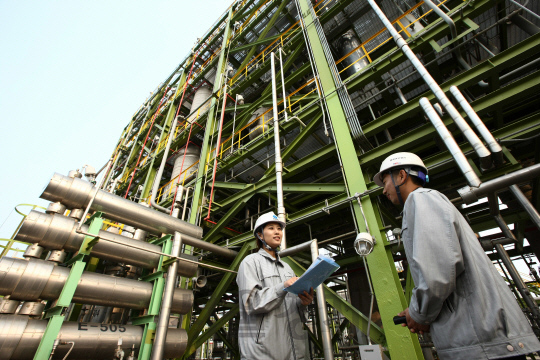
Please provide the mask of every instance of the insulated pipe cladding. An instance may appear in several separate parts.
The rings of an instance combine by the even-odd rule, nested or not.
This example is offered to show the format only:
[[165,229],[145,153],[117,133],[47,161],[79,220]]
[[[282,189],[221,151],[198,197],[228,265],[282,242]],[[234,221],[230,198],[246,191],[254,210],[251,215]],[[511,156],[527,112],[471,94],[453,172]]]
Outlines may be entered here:
[[[73,348],[69,355],[69,359],[87,360],[94,359],[113,359],[118,342],[122,339],[122,347],[127,354],[134,347],[137,354],[143,335],[143,327],[131,325],[90,323],[64,322],[57,336],[61,343],[74,342]],[[0,358],[4,360],[29,360],[33,359],[47,326],[47,320],[34,320],[22,315],[0,315],[0,347],[1,351]],[[186,350],[188,338],[186,330],[172,328],[168,330],[164,348],[164,358],[180,358]],[[63,359],[71,347],[71,345],[59,345],[55,350],[52,359]]]
[[[160,233],[172,234],[176,231],[186,235],[194,237],[198,239],[202,238],[202,228],[164,214],[155,211],[142,205],[112,194],[99,189],[91,206],[91,210],[100,211],[107,214],[107,218],[145,230],[155,234],[162,234]],[[40,197],[46,200],[56,202],[60,202],[70,208],[84,208],[88,205],[95,189],[92,183],[76,178],[71,178],[55,173]]]
[[[0,259],[0,295],[7,296],[14,300],[33,301],[40,300],[54,300],[58,298],[68,277],[70,269],[65,267],[56,266],[51,262],[34,259],[27,260],[4,257]],[[83,272],[73,297],[73,302],[79,303],[127,308],[138,310],[148,308],[152,292],[152,283],[88,272]],[[179,288],[175,288],[171,309],[172,313],[187,314],[190,310],[194,297],[191,291]]]
[[[72,252],[78,251],[84,239],[85,235],[76,232],[77,222],[71,218],[56,214],[47,214],[32,210],[27,216],[15,238],[17,240],[33,244],[37,243],[42,247],[54,250],[64,250]],[[161,247],[143,241],[131,239],[124,236],[100,230],[99,235],[121,242],[126,245],[119,244],[104,240],[98,241],[91,250],[91,256],[114,262],[128,264],[147,269],[156,268],[159,262],[160,255],[130,247],[132,244],[156,252],[161,252]],[[179,261],[179,276],[191,277],[195,275],[198,268],[196,264]],[[196,258],[184,254],[180,256],[192,260],[196,260]],[[81,229],[88,233],[88,225],[83,225]]]
[[[91,206],[91,210],[100,211],[106,214],[109,219],[157,234],[173,234],[177,232],[182,234],[183,243],[225,257],[234,258],[238,252],[200,240],[203,234],[202,228],[160,212],[151,209],[139,204],[99,189]],[[53,202],[60,202],[70,208],[85,208],[89,203],[95,190],[94,186],[89,182],[76,178],[71,178],[55,173],[40,197]]]

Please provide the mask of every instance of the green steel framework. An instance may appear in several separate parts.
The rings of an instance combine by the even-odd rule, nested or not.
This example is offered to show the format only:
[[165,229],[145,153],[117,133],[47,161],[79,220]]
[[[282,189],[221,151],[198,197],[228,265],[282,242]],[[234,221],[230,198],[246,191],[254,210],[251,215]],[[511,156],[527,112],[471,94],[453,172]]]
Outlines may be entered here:
[[[296,89],[288,99],[289,116],[296,115],[306,126],[294,121],[280,123],[282,134],[295,134],[283,149],[285,206],[287,211],[289,246],[308,240],[312,229],[301,225],[310,223],[323,235],[332,222],[356,231],[366,231],[360,201],[368,224],[377,241],[374,251],[367,258],[383,327],[372,324],[369,336],[375,342],[384,345],[391,359],[423,359],[418,337],[405,328],[393,326],[392,317],[407,307],[413,283],[408,270],[399,275],[395,265],[400,249],[387,236],[388,229],[399,226],[399,215],[380,198],[381,191],[370,179],[384,157],[396,151],[410,151],[423,154],[435,187],[450,195],[456,195],[455,189],[464,184],[449,153],[440,143],[432,124],[424,121],[418,99],[422,96],[434,99],[429,89],[409,96],[409,102],[396,104],[395,93],[383,91],[372,105],[380,110],[378,116],[364,108],[358,112],[364,135],[377,147],[363,152],[354,142],[329,64],[323,50],[324,42],[314,26],[318,20],[324,27],[339,14],[354,17],[326,32],[330,44],[337,36],[370,10],[367,4],[356,13],[346,11],[357,0],[325,1],[312,12],[310,0],[298,0],[308,46],[298,20],[287,5],[296,1],[262,0],[244,0],[231,5],[154,94],[141,106],[125,129],[113,153],[114,169],[108,176],[109,185],[114,178],[122,179],[116,190],[117,195],[128,196],[135,201],[147,202],[157,170],[165,154],[161,144],[173,135],[171,150],[178,151],[189,142],[200,142],[201,153],[195,179],[183,185],[193,188],[188,222],[205,227],[204,240],[224,246],[237,246],[238,256],[232,261],[202,254],[200,261],[233,270],[256,247],[249,226],[243,226],[242,210],[264,199],[275,201],[275,166],[269,161],[263,166],[253,157],[274,143],[272,132],[268,130],[252,141],[240,141],[234,152],[215,148],[220,119],[224,115],[223,137],[225,144],[231,136],[234,116],[236,129],[249,128],[252,113],[262,106],[271,106],[271,87],[262,78],[270,69],[269,52],[281,47],[285,54],[283,66],[286,89]],[[497,138],[508,140],[536,135],[540,132],[540,110],[534,96],[540,92],[540,71],[524,71],[502,87],[500,76],[515,70],[540,53],[540,34],[510,43],[505,17],[511,10],[503,0],[447,1],[444,5],[454,10],[452,17],[459,30],[458,37],[450,42],[450,28],[440,19],[430,14],[425,32],[408,38],[410,49],[420,55],[445,92],[454,84],[473,98],[471,104]],[[196,297],[192,316],[185,316],[182,326],[188,331],[189,340],[185,359],[216,334],[235,358],[239,358],[237,343],[221,329],[238,316],[238,304],[224,299],[236,296],[234,273],[215,274],[211,293]],[[500,30],[500,50],[487,59],[481,57],[470,70],[462,70],[448,57],[450,45],[464,48],[483,27],[474,20],[496,8],[492,27]],[[349,96],[370,86],[386,87],[382,76],[406,63],[406,59],[391,40],[370,51],[370,64],[358,74],[343,80]],[[97,239],[87,236],[78,255],[71,260],[72,271],[57,305],[48,310],[49,324],[35,359],[47,358],[85,264],[82,257]],[[525,148],[509,143],[504,148],[505,166],[483,173],[478,170],[470,144],[461,141],[460,145],[483,182],[539,161],[540,145]],[[162,257],[158,270],[140,280],[154,282],[151,304],[145,316],[134,318],[132,323],[145,326],[138,359],[149,359],[164,283],[162,266],[168,265]],[[200,86],[211,69],[216,69],[209,109],[179,130],[170,127],[176,113],[186,116],[198,110],[179,103],[182,96],[191,97],[194,86]],[[328,306],[338,311],[346,319],[335,327],[334,342],[342,330],[353,325],[365,334],[370,317],[339,295],[340,286],[324,287]],[[479,232],[496,226],[480,203],[466,213],[474,230]],[[231,181],[233,168],[244,162],[263,168],[263,175],[256,181]],[[358,272],[359,258],[343,239],[337,261],[345,271]],[[301,93],[301,85],[313,76],[312,65],[317,69],[318,75],[314,83],[326,96],[323,100],[328,111],[323,114],[317,92]],[[339,160],[338,178],[328,182],[322,177],[311,183],[305,181],[325,167],[335,167]],[[514,209],[504,214],[506,220],[521,227],[530,225],[525,211]],[[298,275],[304,272],[309,256],[302,254],[286,260]],[[511,255],[540,254],[538,246],[531,241],[529,246],[510,251]],[[538,207],[540,200],[539,180],[531,183],[531,201]],[[258,89],[243,105],[234,106],[235,95]],[[170,252],[171,241],[169,236],[156,240],[166,254]],[[100,214],[95,214],[90,225],[91,234],[102,227]],[[458,140],[460,135],[448,115],[442,120]],[[315,349],[322,350],[315,326],[309,335]],[[330,141],[319,137],[323,124],[332,128]],[[402,88],[411,91],[422,86],[422,79],[416,79]],[[215,179],[212,183],[212,156],[219,156]],[[145,137],[154,138],[159,133],[157,144],[143,147]],[[400,134],[379,143],[387,129]],[[315,139],[319,146],[300,153],[307,148],[308,139]],[[487,79],[491,87],[485,91],[475,84]],[[217,191],[213,199],[207,199],[211,185]],[[181,286],[192,286],[190,279],[180,279]],[[172,199],[160,199],[162,206],[170,206]],[[306,50],[312,51],[314,64],[309,63]],[[231,99],[222,98],[225,83]],[[226,114],[221,114],[222,101],[227,101]],[[202,219],[208,211],[211,201],[211,219]],[[147,127],[153,118],[156,123],[150,132]],[[162,188],[170,179],[158,179]],[[228,64],[234,68],[233,74],[227,73]],[[328,244],[326,250],[337,251]],[[188,75],[193,64],[193,76]],[[136,161],[144,154],[141,164]]]

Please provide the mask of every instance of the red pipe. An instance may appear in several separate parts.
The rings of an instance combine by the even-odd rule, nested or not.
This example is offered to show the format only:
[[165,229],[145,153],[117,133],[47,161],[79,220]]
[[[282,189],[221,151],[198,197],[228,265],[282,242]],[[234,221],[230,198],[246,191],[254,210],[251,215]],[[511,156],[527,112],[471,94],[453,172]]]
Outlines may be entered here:
[[[153,116],[151,124],[140,153],[135,166],[128,186],[124,198],[127,198],[134,176],[143,153],[144,153],[146,143],[153,127],[153,125],[161,107],[163,103],[163,101],[166,95],[169,88],[168,86],[164,91],[162,99],[160,101],[158,108]],[[132,145],[135,146],[135,144]]]
[[[239,234],[240,234],[242,233],[238,231],[228,227],[225,227],[225,229],[235,232]],[[206,221],[213,224],[217,224],[217,223],[208,219],[203,219]]]
[[216,173],[217,167],[217,159],[221,142],[222,129],[224,120],[225,110],[227,99],[227,85],[225,84],[224,88],[224,92],[222,110],[219,130],[217,144],[216,148],[216,152],[213,170],[212,185],[210,197],[209,201],[209,205],[207,217],[203,220],[207,220],[210,218],[210,214],[213,197],[215,180]]

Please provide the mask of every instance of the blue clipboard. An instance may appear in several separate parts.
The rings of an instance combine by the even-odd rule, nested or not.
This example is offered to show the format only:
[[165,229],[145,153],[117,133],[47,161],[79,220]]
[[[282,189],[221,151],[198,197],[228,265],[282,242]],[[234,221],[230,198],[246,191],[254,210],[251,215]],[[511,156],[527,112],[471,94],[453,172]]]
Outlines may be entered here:
[[340,267],[334,260],[327,256],[319,255],[316,260],[294,284],[284,289],[286,291],[298,295],[306,291],[309,293],[311,286],[314,290],[325,280]]

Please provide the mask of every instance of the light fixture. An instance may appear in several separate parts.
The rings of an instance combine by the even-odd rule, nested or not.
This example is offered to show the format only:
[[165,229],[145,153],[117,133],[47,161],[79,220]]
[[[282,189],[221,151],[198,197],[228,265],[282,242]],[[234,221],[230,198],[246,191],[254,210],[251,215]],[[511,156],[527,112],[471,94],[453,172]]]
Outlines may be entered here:
[[354,242],[354,247],[356,251],[360,256],[364,257],[370,254],[372,251],[375,244],[375,240],[370,234],[366,232],[363,232],[358,234]]

